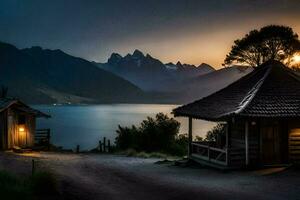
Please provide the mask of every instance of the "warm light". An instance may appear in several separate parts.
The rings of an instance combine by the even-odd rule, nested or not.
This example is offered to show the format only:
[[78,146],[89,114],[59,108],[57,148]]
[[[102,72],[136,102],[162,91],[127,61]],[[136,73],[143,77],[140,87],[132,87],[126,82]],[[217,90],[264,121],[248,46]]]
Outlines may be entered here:
[[299,55],[295,55],[293,58],[294,62],[299,63],[300,63],[300,55],[298,54]]
[[292,65],[297,64],[295,65],[299,64],[300,64],[300,53],[296,53],[298,54],[294,54],[291,60],[291,64],[294,64]]
[[19,127],[19,132],[24,132],[25,130],[25,128],[23,127]]

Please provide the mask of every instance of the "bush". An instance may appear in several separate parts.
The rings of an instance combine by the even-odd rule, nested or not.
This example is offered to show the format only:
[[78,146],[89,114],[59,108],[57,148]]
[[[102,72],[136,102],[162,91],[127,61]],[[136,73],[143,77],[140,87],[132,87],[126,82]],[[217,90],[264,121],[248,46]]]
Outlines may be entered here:
[[56,191],[57,186],[57,182],[55,178],[51,173],[47,172],[38,172],[34,174],[30,179],[32,191],[34,192],[34,194],[41,196],[41,195],[46,196],[51,196],[57,194],[57,189]]
[[24,179],[19,179],[15,176],[9,173],[4,171],[0,171],[0,188],[1,200],[2,198],[5,199],[31,199],[29,198],[30,194],[30,188],[26,183]]
[[205,141],[214,142],[215,142],[219,139],[218,138],[225,136],[226,132],[226,126],[224,124],[218,123],[217,125],[212,128],[212,130],[208,131],[205,138]]
[[182,155],[186,154],[187,150],[187,135],[178,135],[180,126],[179,122],[172,118],[170,118],[166,115],[162,113],[158,113],[154,118],[149,117],[141,123],[139,127],[133,126],[131,128],[118,126],[117,135],[115,141],[117,149],[121,150],[132,149],[138,152],[142,152],[143,151],[147,153],[152,152],[160,152],[177,155]]
[[56,181],[54,178],[54,176],[49,173],[45,172],[39,172],[31,176],[24,176],[20,177],[4,171],[0,171],[0,191],[1,199],[8,199],[13,200],[22,199],[26,200],[39,199],[43,199],[43,197],[51,197],[55,196],[55,197],[59,196],[57,190],[56,185]]

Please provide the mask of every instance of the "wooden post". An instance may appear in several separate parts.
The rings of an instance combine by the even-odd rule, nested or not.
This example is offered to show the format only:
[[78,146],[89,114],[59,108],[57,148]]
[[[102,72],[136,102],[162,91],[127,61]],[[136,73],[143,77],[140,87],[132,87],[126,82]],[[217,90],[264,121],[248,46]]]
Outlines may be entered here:
[[193,138],[192,133],[193,132],[192,129],[192,117],[189,117],[188,126],[188,156],[190,157],[192,154],[192,142]]
[[246,157],[245,162],[246,166],[250,165],[249,164],[249,123],[247,120],[245,123],[245,159]]
[[208,153],[208,160],[210,160],[210,144],[208,142],[208,149],[207,147]]
[[228,148],[229,146],[229,122],[227,122],[226,125],[226,145],[225,143],[226,146],[224,147]]
[[99,152],[102,153],[102,143],[100,139],[99,142]]
[[35,161],[36,160],[32,159],[32,175],[34,175],[35,171]]
[[110,140],[108,140],[107,143],[107,151],[110,152]]
[[106,137],[104,137],[103,140],[103,152],[106,152]]
[[226,142],[225,146],[226,152],[226,164],[227,166],[229,162],[228,161],[228,155],[229,141],[229,123],[231,122],[227,121],[226,126]]
[[50,139],[50,129],[47,129],[47,139],[48,151],[50,151],[50,144],[51,146]]
[[79,153],[80,151],[80,145],[77,145],[76,148],[76,153]]
[[261,122],[260,121],[258,126],[259,128],[259,145],[260,157],[260,161],[262,165],[263,163],[263,137],[261,128],[260,124],[261,126]]

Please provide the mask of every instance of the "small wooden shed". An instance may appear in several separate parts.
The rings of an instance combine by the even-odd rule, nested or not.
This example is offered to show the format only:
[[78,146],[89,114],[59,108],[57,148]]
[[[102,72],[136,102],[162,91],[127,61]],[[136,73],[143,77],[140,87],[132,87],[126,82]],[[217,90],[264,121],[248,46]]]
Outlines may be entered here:
[[34,146],[34,140],[36,125],[36,117],[42,117],[49,118],[50,116],[37,110],[32,108],[27,105],[16,99],[6,98],[1,98],[0,101],[0,150],[6,150],[11,149],[15,147],[24,148],[30,148]]
[[[177,108],[173,110],[175,116],[189,117],[189,157],[194,160],[204,164],[222,168],[238,168],[251,166],[274,165],[279,165],[300,162],[300,76],[278,61],[269,61],[258,67],[252,72],[221,90],[215,93],[189,104]],[[193,142],[192,123],[192,119],[200,119],[224,123],[226,128],[226,134],[223,138],[223,142]]]

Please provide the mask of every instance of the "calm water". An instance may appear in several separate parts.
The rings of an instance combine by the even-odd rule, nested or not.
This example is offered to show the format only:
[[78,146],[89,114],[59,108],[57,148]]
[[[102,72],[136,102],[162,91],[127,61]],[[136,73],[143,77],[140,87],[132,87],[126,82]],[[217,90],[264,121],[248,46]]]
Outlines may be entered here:
[[[113,104],[109,105],[77,106],[33,106],[36,108],[49,114],[53,117],[49,119],[37,119],[37,128],[51,128],[52,142],[56,145],[74,149],[78,143],[82,149],[91,149],[97,146],[99,139],[105,137],[113,141],[116,135],[116,130],[118,125],[125,126],[137,125],[148,116],[154,117],[157,112],[162,112],[172,116],[171,112],[173,108],[177,107],[177,105],[147,104]],[[208,130],[212,128],[215,124],[215,123],[200,120],[193,120],[193,130],[195,135],[204,136]],[[175,118],[181,122],[181,126],[180,133],[187,133],[187,118]]]

